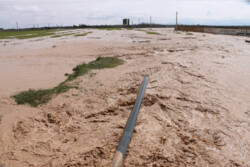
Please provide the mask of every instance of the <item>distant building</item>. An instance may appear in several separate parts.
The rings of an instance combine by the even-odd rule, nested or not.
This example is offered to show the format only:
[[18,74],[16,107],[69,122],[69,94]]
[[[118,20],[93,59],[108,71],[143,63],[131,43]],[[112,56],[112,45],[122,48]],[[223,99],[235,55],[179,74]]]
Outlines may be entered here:
[[130,24],[130,20],[128,19],[123,19],[123,26],[129,26]]

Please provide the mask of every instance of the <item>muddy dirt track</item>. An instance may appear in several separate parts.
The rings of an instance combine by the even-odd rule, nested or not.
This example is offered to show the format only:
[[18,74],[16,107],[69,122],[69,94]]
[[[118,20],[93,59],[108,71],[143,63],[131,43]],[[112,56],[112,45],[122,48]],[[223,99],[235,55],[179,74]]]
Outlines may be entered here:
[[[129,167],[154,167],[205,166],[246,167],[250,165],[250,45],[244,41],[248,38],[242,37],[195,33],[188,35],[184,32],[176,34],[172,29],[152,29],[162,35],[155,35],[147,34],[143,31],[130,30],[114,31],[95,30],[88,36],[75,39],[71,37],[60,39],[54,39],[46,38],[41,41],[32,42],[27,40],[17,40],[9,42],[6,46],[1,45],[0,61],[4,69],[0,67],[0,113],[1,117],[0,132],[0,164],[5,167],[78,167],[89,166],[104,167],[109,166],[142,82],[144,76],[149,76],[149,81],[131,143],[126,157],[124,166]],[[10,96],[17,92],[31,88],[47,88],[55,86],[65,79],[64,74],[80,63],[94,60],[99,56],[115,56],[125,61],[124,65],[111,69],[94,70],[87,74],[71,82],[79,87],[56,96],[47,104],[34,108],[27,105],[17,105]],[[17,68],[20,73],[10,70]]]

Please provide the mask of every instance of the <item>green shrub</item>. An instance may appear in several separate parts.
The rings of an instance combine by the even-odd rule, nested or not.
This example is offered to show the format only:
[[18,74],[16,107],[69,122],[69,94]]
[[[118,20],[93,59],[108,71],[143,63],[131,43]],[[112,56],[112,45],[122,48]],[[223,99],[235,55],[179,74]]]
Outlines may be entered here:
[[35,90],[29,89],[31,90],[20,92],[19,94],[12,96],[14,97],[17,104],[29,104],[34,107],[36,107],[41,104],[47,103],[52,97],[53,95],[61,93],[68,91],[71,87],[67,85],[61,84],[56,87],[51,89],[43,89]]

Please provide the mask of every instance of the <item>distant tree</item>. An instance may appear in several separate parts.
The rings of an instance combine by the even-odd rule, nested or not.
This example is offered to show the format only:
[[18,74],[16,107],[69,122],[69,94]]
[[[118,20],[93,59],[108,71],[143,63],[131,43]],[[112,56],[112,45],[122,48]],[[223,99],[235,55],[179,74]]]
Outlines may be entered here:
[[84,24],[79,24],[79,27],[81,28],[85,28],[88,27]]

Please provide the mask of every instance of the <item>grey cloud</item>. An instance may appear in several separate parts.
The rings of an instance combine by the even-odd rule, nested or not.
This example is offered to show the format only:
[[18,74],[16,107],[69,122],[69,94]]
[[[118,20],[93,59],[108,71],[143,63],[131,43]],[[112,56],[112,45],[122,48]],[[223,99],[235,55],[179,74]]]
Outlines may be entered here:
[[230,24],[230,19],[232,24],[250,24],[250,5],[249,5],[250,0],[232,0],[228,1],[224,0],[219,1],[213,0],[135,0],[70,0],[26,0],[22,1],[12,0],[7,1],[0,1],[0,27],[9,28],[15,27],[15,22],[18,21],[21,27],[30,27],[38,23],[42,26],[56,24],[70,25],[77,24],[120,24],[122,18],[127,17],[132,19],[135,21],[140,18],[141,22],[149,22],[149,16],[152,16],[154,21],[158,23],[175,23],[175,12],[178,11],[180,23],[191,24]]
[[18,12],[38,12],[43,10],[37,6],[33,5],[29,6],[15,6],[12,8]]

